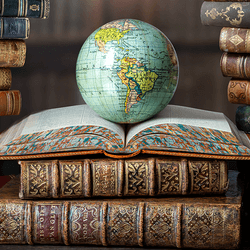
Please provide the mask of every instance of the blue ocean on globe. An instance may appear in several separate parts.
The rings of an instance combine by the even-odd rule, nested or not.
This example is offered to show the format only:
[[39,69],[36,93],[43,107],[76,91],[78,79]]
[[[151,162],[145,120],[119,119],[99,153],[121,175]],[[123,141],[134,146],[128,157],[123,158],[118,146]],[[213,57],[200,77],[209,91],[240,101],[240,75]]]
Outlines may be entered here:
[[176,53],[173,46],[167,37],[159,30],[153,26],[142,21],[131,19],[122,19],[107,23],[92,33],[87,39],[83,45],[79,53],[76,65],[76,80],[81,94],[85,102],[97,113],[102,117],[108,120],[119,123],[136,123],[147,119],[153,116],[159,112],[169,103],[173,96],[178,83],[178,61]]

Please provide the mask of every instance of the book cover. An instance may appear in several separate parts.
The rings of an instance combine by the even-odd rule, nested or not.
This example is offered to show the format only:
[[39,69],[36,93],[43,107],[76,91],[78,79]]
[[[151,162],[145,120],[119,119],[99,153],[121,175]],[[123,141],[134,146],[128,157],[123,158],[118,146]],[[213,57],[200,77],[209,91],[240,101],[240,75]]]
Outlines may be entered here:
[[223,27],[221,30],[219,40],[219,45],[221,50],[225,52],[238,53],[250,53],[250,38],[249,34],[250,30],[248,29],[239,28],[235,28]]
[[28,18],[11,18],[6,17],[4,18],[0,18],[0,38],[3,39],[26,39],[29,37],[30,31],[30,22]]
[[201,11],[200,15],[201,21],[203,25],[217,26],[230,27],[249,28],[250,26],[250,3],[248,2],[226,2],[204,1],[201,7]]
[[1,0],[0,5],[0,16],[5,17],[20,17],[39,18],[43,18],[45,19],[49,17],[50,5],[50,0],[21,0],[23,1],[17,0]]
[[20,91],[16,90],[10,90],[6,91],[0,91],[0,116],[17,115],[21,114],[20,113],[21,107],[21,95]]
[[108,121],[100,117],[86,105],[76,105],[67,107],[45,110],[29,116],[0,134],[0,159],[25,159],[94,154],[104,154],[115,158],[130,157],[140,153],[152,153],[162,155],[166,155],[202,157],[221,159],[248,159],[250,152],[250,143],[247,135],[243,132],[238,130],[234,124],[222,113],[208,111],[172,105],[169,105],[162,111],[153,118],[143,122],[128,127]]
[[12,80],[12,76],[10,68],[0,68],[0,90],[9,90],[11,87]]
[[240,242],[240,226],[242,194],[237,182],[238,171],[229,171],[230,185],[229,189],[225,196],[185,198],[165,198],[123,199],[80,200],[26,201],[18,199],[19,178],[9,181],[0,191],[0,244],[47,244],[84,245],[125,246],[168,247],[210,249],[238,249]]
[[234,80],[230,80],[228,86],[228,101],[235,104],[245,104],[249,105],[250,103],[250,82],[246,80],[240,80],[232,79]]
[[0,40],[0,67],[20,67],[24,66],[26,58],[26,45],[25,41],[21,40]]
[[21,183],[19,197],[23,199],[44,198],[75,198],[98,197],[156,196],[177,195],[187,195],[194,194],[198,195],[219,194],[225,193],[228,187],[227,166],[225,161],[163,157],[135,157],[130,159],[120,160],[107,158],[95,159],[55,160],[44,160],[20,161],[21,171]]
[[250,79],[250,58],[248,54],[244,54],[228,53],[224,52],[222,56],[220,61],[220,65],[223,76],[228,77],[230,77],[242,79]]

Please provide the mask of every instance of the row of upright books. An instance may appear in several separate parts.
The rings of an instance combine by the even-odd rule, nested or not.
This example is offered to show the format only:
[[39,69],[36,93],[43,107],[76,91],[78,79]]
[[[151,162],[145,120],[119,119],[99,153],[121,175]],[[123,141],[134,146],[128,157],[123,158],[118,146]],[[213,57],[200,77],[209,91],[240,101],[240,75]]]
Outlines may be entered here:
[[29,0],[25,1],[15,0],[2,0],[0,8],[0,116],[11,115],[16,115],[20,114],[21,108],[21,94],[19,90],[10,90],[12,82],[12,77],[11,68],[16,67],[23,67],[26,59],[26,46],[25,39],[28,39],[30,32],[30,22],[29,18],[41,18],[45,19],[48,18],[50,9],[50,4],[49,0]]

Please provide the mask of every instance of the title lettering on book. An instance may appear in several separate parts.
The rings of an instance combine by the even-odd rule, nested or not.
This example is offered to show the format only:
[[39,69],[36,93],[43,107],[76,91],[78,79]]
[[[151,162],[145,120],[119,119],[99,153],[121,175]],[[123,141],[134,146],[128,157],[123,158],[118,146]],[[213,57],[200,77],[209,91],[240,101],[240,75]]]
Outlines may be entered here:
[[43,205],[38,205],[35,207],[36,217],[35,215],[36,221],[35,220],[36,235],[36,239],[37,243],[60,243],[61,241],[60,231],[61,219],[61,210],[60,205],[55,205],[45,204]]

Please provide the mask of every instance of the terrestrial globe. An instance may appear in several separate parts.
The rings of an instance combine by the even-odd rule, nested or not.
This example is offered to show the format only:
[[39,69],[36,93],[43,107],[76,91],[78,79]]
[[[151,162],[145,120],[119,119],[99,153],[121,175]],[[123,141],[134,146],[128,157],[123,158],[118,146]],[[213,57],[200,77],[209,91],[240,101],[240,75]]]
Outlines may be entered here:
[[147,119],[153,116],[159,112],[169,103],[175,92],[178,82],[178,61],[176,53],[173,46],[168,38],[159,30],[153,26],[142,21],[131,19],[123,19],[110,22],[97,29],[87,39],[83,45],[79,53],[76,65],[76,79],[81,94],[85,102],[97,113],[102,117],[108,120],[119,123],[136,123]]

